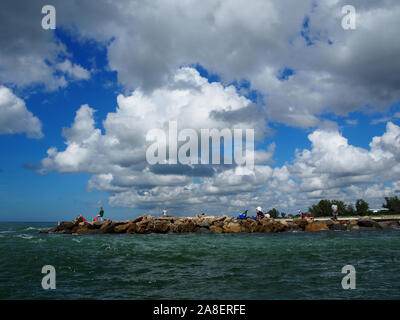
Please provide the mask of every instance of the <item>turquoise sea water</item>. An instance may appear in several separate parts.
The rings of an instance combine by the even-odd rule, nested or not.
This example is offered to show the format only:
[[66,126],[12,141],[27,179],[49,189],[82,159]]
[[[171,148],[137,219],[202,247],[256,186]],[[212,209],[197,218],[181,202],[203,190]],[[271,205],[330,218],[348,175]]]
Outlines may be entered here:
[[[38,234],[39,229],[52,227],[55,223],[0,223],[0,299],[400,299],[400,231],[358,231],[352,232],[340,231],[308,233],[250,234],[185,234],[115,235],[58,235]],[[56,290],[43,290],[41,284],[42,276],[41,270],[44,265],[53,265],[56,270]],[[346,275],[341,273],[342,267],[349,264],[354,265],[356,273],[356,290],[342,290],[341,279]]]

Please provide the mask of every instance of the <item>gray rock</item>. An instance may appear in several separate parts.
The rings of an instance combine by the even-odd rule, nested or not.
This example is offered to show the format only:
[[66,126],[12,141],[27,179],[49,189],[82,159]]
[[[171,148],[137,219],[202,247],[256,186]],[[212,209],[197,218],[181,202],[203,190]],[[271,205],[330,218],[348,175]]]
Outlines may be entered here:
[[201,227],[196,231],[199,233],[207,234],[212,233],[213,233],[209,228]]
[[400,228],[399,224],[395,221],[387,221],[383,222],[378,222],[379,225],[381,229],[387,230],[394,229],[400,229]]
[[326,224],[330,229],[334,224],[335,223],[331,220],[328,220],[324,222],[326,223]]
[[342,224],[333,224],[331,227],[332,230],[339,230],[343,231],[347,230],[347,229],[346,225]]
[[198,223],[198,226],[201,228],[209,228],[210,226],[210,222],[206,221],[205,221]]
[[362,219],[358,221],[358,224],[360,227],[373,228],[381,229],[381,227],[379,223],[371,219]]

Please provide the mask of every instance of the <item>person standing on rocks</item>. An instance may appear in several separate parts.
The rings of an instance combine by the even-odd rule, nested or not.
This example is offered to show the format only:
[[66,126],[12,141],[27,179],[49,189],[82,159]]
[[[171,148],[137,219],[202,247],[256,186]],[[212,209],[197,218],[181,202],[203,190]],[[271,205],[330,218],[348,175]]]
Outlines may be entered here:
[[100,207],[100,209],[99,213],[97,217],[100,217],[101,221],[104,221],[103,217],[104,213],[103,207]]
[[338,206],[336,204],[332,204],[331,208],[332,208],[333,221],[334,220],[338,220]]

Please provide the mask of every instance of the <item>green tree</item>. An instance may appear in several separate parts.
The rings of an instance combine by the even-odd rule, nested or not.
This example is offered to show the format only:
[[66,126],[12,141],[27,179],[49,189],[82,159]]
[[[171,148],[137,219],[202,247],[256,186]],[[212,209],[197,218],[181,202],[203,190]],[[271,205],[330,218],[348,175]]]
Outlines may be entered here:
[[308,209],[308,212],[312,215],[316,217],[326,216],[330,216],[331,214],[331,201],[329,200],[323,199],[325,200],[320,200],[318,204],[311,205],[313,206]]
[[286,218],[287,214],[285,212],[281,212],[281,216],[282,218]]
[[347,204],[346,211],[345,215],[350,216],[355,216],[356,214],[356,210],[352,204],[349,204],[348,206]]
[[359,216],[363,216],[368,215],[369,208],[369,204],[365,201],[363,199],[359,199],[356,201],[355,208],[356,206],[356,211]]
[[274,218],[278,218],[279,214],[280,214],[278,210],[274,208],[270,210],[266,213],[270,215],[270,217],[276,219]]
[[391,213],[400,214],[400,199],[397,196],[393,197],[385,197],[386,204],[381,205],[385,208],[389,209],[390,214]]
[[339,200],[331,200],[323,199],[325,200],[320,200],[318,204],[315,204],[307,210],[307,211],[315,217],[330,216],[332,215],[332,207],[331,209],[332,204],[336,204],[338,207],[338,214],[341,215],[346,215],[347,213],[346,206],[344,202]]

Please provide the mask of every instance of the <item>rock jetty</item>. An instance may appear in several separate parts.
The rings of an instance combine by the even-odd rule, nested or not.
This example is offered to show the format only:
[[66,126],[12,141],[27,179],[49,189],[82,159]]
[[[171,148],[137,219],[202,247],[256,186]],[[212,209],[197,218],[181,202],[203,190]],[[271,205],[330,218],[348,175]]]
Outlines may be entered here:
[[244,219],[240,219],[224,216],[211,216],[199,215],[195,217],[155,217],[143,215],[135,219],[124,221],[116,221],[108,220],[101,222],[83,222],[79,219],[76,219],[71,222],[61,222],[56,227],[49,229],[41,230],[40,233],[68,234],[138,234],[161,233],[233,233],[274,232],[303,231],[310,232],[317,231],[340,230],[344,231],[386,229],[400,229],[400,219],[384,219],[380,221],[367,217],[356,219],[350,219],[335,221],[328,219],[315,221],[311,219],[280,219],[264,218],[260,221],[256,221],[250,218]]

